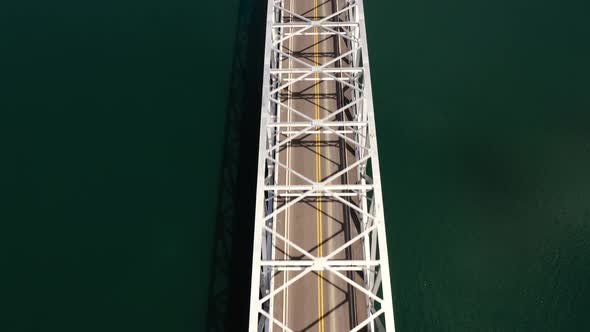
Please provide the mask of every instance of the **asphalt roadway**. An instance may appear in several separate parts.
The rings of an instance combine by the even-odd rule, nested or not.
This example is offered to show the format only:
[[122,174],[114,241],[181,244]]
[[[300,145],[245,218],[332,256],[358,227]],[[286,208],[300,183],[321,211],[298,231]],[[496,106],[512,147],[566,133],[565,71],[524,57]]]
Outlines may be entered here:
[[[366,318],[366,300],[363,294],[329,271],[310,273],[273,297],[273,316],[294,331],[348,331]],[[358,233],[358,221],[347,205],[332,199],[312,197],[295,204],[277,217],[275,225],[276,231],[314,255],[326,256]],[[354,151],[345,140],[329,132],[317,130],[286,145],[279,151],[278,160],[308,178],[320,182],[355,162]],[[281,99],[283,103],[313,118],[319,119],[347,104],[348,91],[334,81],[319,81],[308,80],[298,82],[281,92]],[[342,37],[322,35],[304,35],[290,38],[283,43],[283,51],[309,64],[321,65],[332,60],[348,50]],[[313,19],[325,17],[345,6],[344,0],[285,0],[284,7],[298,14]],[[301,253],[277,239],[274,251],[275,259],[305,259]],[[309,184],[292,173],[280,168],[278,175],[278,184]],[[362,249],[359,242],[337,255],[336,259],[362,259]],[[300,271],[276,272],[273,278],[275,289],[297,275]],[[279,121],[306,121],[302,117],[282,107],[279,111]],[[356,171],[350,171],[334,180],[331,184],[357,183]],[[282,61],[283,68],[303,68],[302,64],[287,58]],[[282,128],[279,137],[283,140],[302,128]],[[348,277],[360,282],[362,278],[359,273],[347,272]],[[349,120],[350,114],[345,113],[341,116],[330,121]],[[332,65],[345,67],[350,66],[343,60]],[[289,197],[280,198],[279,205],[289,203]],[[284,331],[279,325],[274,324],[273,331]],[[294,32],[297,28],[288,28],[286,33]],[[296,18],[291,18],[292,22],[301,21]]]

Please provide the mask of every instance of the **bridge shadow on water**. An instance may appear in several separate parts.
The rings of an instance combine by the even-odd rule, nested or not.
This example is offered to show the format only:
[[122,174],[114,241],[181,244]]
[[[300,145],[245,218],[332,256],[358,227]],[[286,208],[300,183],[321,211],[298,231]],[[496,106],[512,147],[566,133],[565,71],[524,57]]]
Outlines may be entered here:
[[208,300],[207,331],[246,331],[248,322],[253,227],[259,130],[261,87],[263,60],[266,1],[256,0],[241,0],[239,10],[234,43],[231,78],[227,102],[222,166],[219,182],[216,221],[211,261]]

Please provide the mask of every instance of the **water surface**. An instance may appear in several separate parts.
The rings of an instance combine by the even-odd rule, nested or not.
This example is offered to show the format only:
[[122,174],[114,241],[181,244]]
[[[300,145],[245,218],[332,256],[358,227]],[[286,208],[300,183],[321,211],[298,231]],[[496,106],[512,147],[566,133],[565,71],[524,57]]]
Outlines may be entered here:
[[[4,331],[243,331],[247,317],[250,248],[264,9],[264,3],[255,0],[207,1],[167,1],[57,2],[33,1],[2,4],[0,11],[0,44],[3,87],[0,100],[3,173],[0,178],[2,189],[3,315],[0,323]],[[586,310],[590,305],[590,93],[588,5],[580,1],[555,2],[523,1],[366,1],[368,31],[398,331],[590,331]]]

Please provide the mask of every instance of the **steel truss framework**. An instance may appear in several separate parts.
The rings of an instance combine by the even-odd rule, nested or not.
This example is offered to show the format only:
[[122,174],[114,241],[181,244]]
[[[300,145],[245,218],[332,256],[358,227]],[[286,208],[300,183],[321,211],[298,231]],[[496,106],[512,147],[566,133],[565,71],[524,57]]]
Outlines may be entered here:
[[[285,331],[293,331],[273,315],[273,297],[312,271],[324,271],[332,273],[366,295],[366,319],[349,331],[395,331],[387,247],[376,136],[368,53],[362,0],[348,0],[343,8],[329,16],[315,20],[301,16],[285,8],[282,0],[268,0],[259,148],[251,291],[249,331],[270,331],[275,324]],[[281,235],[273,226],[278,215],[305,198],[318,196],[330,198],[349,206],[362,221],[360,233],[326,256],[318,257]],[[356,160],[344,169],[319,182],[302,175],[279,161],[278,153],[288,142],[315,132],[329,133],[343,139],[354,148]],[[293,84],[303,80],[334,80],[351,90],[350,102],[324,118],[314,119],[282,102],[279,93]],[[349,50],[326,63],[316,66],[283,51],[281,45],[290,38],[307,34],[338,35],[346,41]],[[302,255],[303,259],[279,260],[273,256],[273,246],[278,239]],[[364,260],[342,260],[334,257],[355,243],[362,243]],[[277,172],[279,168],[304,181],[305,185],[282,185],[277,183]],[[272,276],[275,271],[297,271],[297,275],[278,287],[274,287]],[[342,174],[355,170],[359,182],[352,184],[332,184]],[[296,114],[297,121],[285,121],[277,115],[280,108]],[[364,281],[360,283],[347,277],[345,271],[361,271]],[[287,57],[297,64],[298,68],[282,68],[281,63]],[[337,115],[345,111],[354,115],[354,119],[339,121]],[[334,67],[334,63],[344,59],[347,67]],[[278,204],[277,197],[289,197],[288,203]],[[288,138],[279,140],[278,133],[288,133]],[[353,201],[346,197],[357,197]]]

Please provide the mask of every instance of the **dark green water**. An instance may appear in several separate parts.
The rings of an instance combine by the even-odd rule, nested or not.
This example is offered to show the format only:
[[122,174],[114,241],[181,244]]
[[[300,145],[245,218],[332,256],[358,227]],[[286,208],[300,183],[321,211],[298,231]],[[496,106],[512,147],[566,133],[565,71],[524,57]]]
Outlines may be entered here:
[[[2,254],[0,331],[243,331],[247,313],[252,210],[262,51],[264,5],[255,0],[207,1],[93,1],[22,1],[0,5],[0,116],[1,160],[0,247]],[[581,1],[366,1],[367,18],[398,331],[590,331],[590,141],[590,36],[589,6]]]

